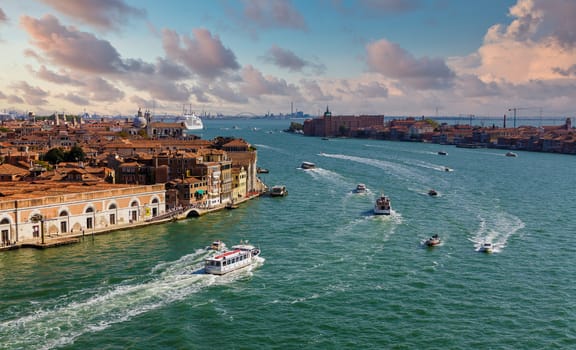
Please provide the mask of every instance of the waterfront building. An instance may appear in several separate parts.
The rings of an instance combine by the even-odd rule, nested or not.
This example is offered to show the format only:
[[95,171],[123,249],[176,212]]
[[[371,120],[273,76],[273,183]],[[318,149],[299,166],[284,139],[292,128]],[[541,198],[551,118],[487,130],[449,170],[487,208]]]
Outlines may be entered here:
[[308,119],[304,121],[303,130],[305,136],[329,137],[344,136],[349,136],[354,130],[376,126],[380,126],[384,125],[384,115],[371,115],[349,116],[333,116],[327,107],[327,109],[323,116],[319,118]]
[[151,220],[165,212],[165,190],[163,185],[132,186],[98,183],[90,184],[74,182],[60,182],[56,187],[54,182],[21,183],[16,187],[7,183],[0,183],[0,193],[3,197],[0,201],[0,245],[4,246],[32,242],[40,243],[49,238],[88,234],[98,231],[108,231]]

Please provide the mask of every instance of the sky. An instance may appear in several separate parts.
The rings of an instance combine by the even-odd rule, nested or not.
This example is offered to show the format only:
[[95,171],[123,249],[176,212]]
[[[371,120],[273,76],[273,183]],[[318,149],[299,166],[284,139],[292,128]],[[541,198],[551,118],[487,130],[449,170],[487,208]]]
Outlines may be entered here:
[[254,115],[289,113],[299,111],[316,117],[329,108],[333,115],[436,116],[502,116],[515,110],[518,116],[574,116],[576,109],[576,0],[200,0],[0,0],[0,111],[47,115],[55,113],[113,115],[134,115],[140,108],[158,115],[181,113],[185,107],[199,114]]

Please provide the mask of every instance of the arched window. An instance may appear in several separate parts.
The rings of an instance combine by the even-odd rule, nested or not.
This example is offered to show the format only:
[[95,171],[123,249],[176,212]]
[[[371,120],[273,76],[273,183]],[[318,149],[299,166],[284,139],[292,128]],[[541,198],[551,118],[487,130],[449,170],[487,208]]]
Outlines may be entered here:
[[[116,223],[116,215],[115,211],[114,211],[109,214],[109,221],[110,225],[115,225]],[[117,208],[116,204],[113,203],[109,205],[109,210],[113,210]]]
[[132,201],[131,205],[130,205],[132,209],[130,211],[130,221],[132,222],[136,222],[138,218],[138,202],[136,201]]
[[[89,229],[93,229],[94,227],[94,219],[95,219],[93,215],[87,215],[86,218],[86,228]],[[90,207],[87,207],[85,211],[87,214],[94,213],[94,208]]]
[[[68,224],[68,220],[66,219],[62,219],[60,222],[60,231],[61,233],[65,233],[67,232]],[[59,217],[68,217],[69,215],[68,211],[64,210],[60,212]]]

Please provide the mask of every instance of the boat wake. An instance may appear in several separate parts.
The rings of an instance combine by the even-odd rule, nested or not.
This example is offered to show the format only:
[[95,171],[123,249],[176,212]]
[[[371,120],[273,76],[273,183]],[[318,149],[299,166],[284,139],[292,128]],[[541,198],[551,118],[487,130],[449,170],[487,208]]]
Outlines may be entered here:
[[54,300],[34,304],[32,311],[27,310],[21,314],[12,316],[10,320],[0,321],[0,343],[7,348],[26,349],[49,349],[73,343],[77,338],[85,334],[99,332],[115,324],[127,321],[139,315],[186,298],[212,285],[224,285],[251,274],[253,269],[264,264],[264,259],[259,257],[257,264],[224,276],[207,275],[201,273],[203,260],[210,253],[205,250],[199,250],[176,261],[161,263],[154,267],[150,273],[139,280],[126,281],[117,285],[96,288],[80,295],[77,291],[67,296],[58,298],[56,306]]
[[415,180],[421,183],[427,183],[427,177],[414,171],[404,164],[383,160],[368,158],[339,154],[333,154],[321,153],[318,155],[325,157],[346,160],[355,162],[375,167],[387,171],[387,173],[403,181],[410,179],[411,183]]
[[315,180],[319,180],[328,181],[335,184],[345,186],[350,186],[343,176],[335,172],[326,169],[320,168],[312,168],[314,169],[309,169],[303,170],[308,174],[314,178]]
[[470,240],[474,242],[475,250],[479,251],[483,243],[493,243],[493,253],[501,252],[507,245],[509,238],[517,232],[525,227],[525,224],[522,220],[515,216],[504,212],[497,212],[488,217],[478,216],[479,220],[479,227],[474,233]]

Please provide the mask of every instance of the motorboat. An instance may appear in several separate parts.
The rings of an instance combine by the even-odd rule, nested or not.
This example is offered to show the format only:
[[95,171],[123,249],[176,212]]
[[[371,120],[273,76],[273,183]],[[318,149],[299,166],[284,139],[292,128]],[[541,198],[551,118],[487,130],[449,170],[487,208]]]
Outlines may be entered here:
[[375,215],[390,215],[391,213],[391,202],[388,196],[381,194],[377,199],[375,203],[373,211]]
[[510,151],[511,152],[507,152],[505,155],[505,156],[510,157],[515,157],[519,156],[515,153]]
[[438,151],[438,153],[437,151],[438,155],[447,155],[447,152],[445,151]]
[[425,245],[429,247],[433,247],[438,245],[442,242],[441,241],[438,235],[439,234],[434,234],[434,235],[427,239],[424,243]]
[[222,275],[244,268],[253,264],[257,261],[257,258],[261,253],[260,249],[250,244],[243,243],[238,245],[234,245],[231,249],[205,259],[205,273],[207,274]]
[[484,242],[480,247],[478,250],[479,252],[492,253],[494,249],[494,244],[489,242]]
[[288,193],[286,186],[282,185],[276,185],[272,187],[270,191],[270,196],[277,197],[282,196],[286,196]]
[[365,193],[367,190],[367,188],[365,184],[361,183],[357,185],[355,191],[357,193]]
[[212,242],[211,245],[207,247],[208,250],[221,251],[227,250],[226,249],[226,245],[223,241],[219,240],[216,240]]
[[316,167],[316,165],[314,163],[305,161],[303,163],[302,161],[301,168],[304,169],[312,169]]
[[448,167],[444,167],[444,171],[447,172],[451,172],[454,170]]
[[428,195],[431,196],[437,196],[438,194],[438,192],[433,189],[431,189],[428,191]]
[[261,174],[265,173],[269,173],[269,170],[265,168],[257,167],[257,173]]

